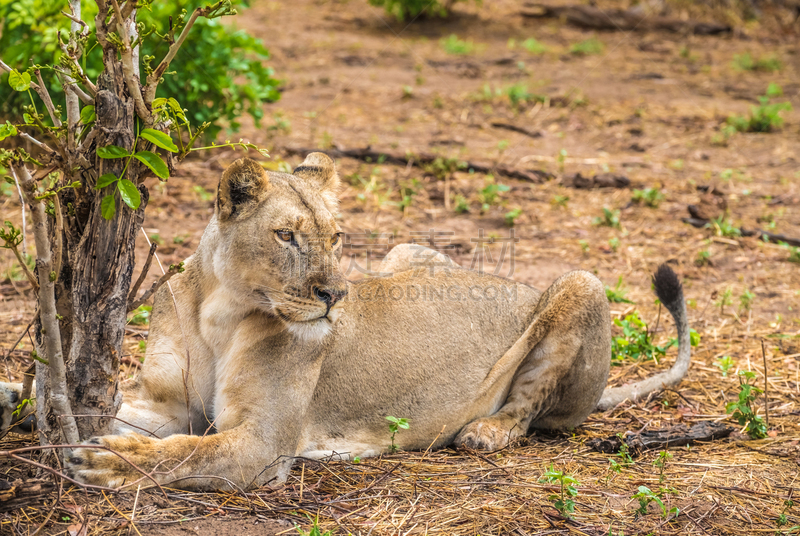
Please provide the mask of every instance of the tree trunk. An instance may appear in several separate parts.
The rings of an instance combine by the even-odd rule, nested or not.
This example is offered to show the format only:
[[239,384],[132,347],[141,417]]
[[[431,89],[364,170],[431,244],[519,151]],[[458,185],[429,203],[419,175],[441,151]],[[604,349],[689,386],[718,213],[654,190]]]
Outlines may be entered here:
[[[96,135],[78,151],[83,155],[91,155],[89,164],[79,177],[64,177],[66,184],[80,179],[84,187],[62,190],[59,194],[64,220],[64,245],[56,293],[66,366],[67,382],[81,440],[109,433],[112,419],[119,409],[121,398],[117,377],[124,334],[128,295],[134,264],[135,240],[143,221],[149,193],[139,179],[140,167],[134,159],[124,175],[138,185],[142,198],[141,206],[135,212],[124,206],[119,195],[115,193],[117,209],[113,219],[107,220],[102,217],[100,197],[112,191],[113,186],[98,190],[93,189],[98,177],[106,173],[122,174],[125,159],[108,160],[94,156],[97,147],[117,145],[131,151],[136,136],[134,104],[127,90],[120,61],[106,57],[106,71],[99,76],[95,101],[97,122]],[[37,362],[37,420],[42,443],[59,444],[63,442],[57,416],[49,400],[49,368]]]

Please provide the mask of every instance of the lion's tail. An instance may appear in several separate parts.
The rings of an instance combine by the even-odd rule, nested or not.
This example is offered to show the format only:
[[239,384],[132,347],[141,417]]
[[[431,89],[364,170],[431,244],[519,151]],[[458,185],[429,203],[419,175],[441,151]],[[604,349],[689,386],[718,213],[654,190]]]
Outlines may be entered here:
[[654,275],[653,280],[656,293],[659,299],[671,313],[675,322],[678,333],[679,347],[677,359],[672,367],[668,370],[636,383],[614,388],[606,388],[597,406],[597,410],[604,411],[614,407],[628,399],[633,400],[648,396],[652,392],[677,385],[683,379],[690,365],[691,351],[690,330],[687,319],[686,305],[681,284],[675,272],[666,264],[662,264]]

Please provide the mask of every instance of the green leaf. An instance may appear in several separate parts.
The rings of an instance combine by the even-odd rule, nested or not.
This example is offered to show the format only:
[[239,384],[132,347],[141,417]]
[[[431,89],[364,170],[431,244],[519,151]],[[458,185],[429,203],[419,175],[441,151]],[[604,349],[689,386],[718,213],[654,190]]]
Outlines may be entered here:
[[123,201],[132,209],[138,209],[141,201],[140,193],[137,187],[129,179],[121,179],[117,184],[119,190]]
[[96,120],[95,108],[92,104],[83,108],[80,113],[80,120],[82,124],[87,125],[92,122]]
[[101,203],[101,211],[102,215],[106,220],[110,220],[114,218],[116,210],[114,194],[109,194],[104,196]]
[[148,128],[141,131],[140,136],[160,148],[173,152],[178,152],[178,147],[173,142],[170,136],[163,132],[153,129]]
[[26,124],[33,124],[34,122],[33,118],[30,114],[26,113],[23,113],[23,120],[24,120]]
[[0,141],[8,137],[17,135],[17,130],[10,122],[6,121],[6,124],[0,126]]
[[31,80],[30,74],[26,72],[20,73],[15,69],[10,72],[9,77],[9,85],[16,91],[20,92],[28,90],[30,86]]
[[109,145],[109,146],[98,148],[96,152],[98,157],[106,159],[112,159],[125,157],[131,154],[125,149],[121,147],[114,145]]
[[148,151],[140,151],[133,155],[134,157],[146,165],[161,179],[169,179],[169,171],[167,165],[158,154]]
[[111,173],[107,173],[99,177],[96,184],[95,189],[99,190],[112,184],[118,180],[117,176]]

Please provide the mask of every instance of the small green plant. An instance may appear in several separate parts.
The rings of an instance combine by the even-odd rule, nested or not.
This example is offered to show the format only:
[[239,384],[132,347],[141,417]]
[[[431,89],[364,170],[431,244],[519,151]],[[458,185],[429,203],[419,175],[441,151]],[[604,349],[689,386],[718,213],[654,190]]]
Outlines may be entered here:
[[395,437],[400,429],[409,429],[410,425],[407,419],[403,418],[399,418],[392,416],[386,416],[385,419],[390,422],[388,426],[391,434],[391,439],[390,452],[393,453],[397,452],[398,447],[395,441]]
[[751,307],[756,295],[748,289],[745,289],[743,293],[739,296],[740,304],[740,310],[750,311]]
[[469,55],[476,51],[477,45],[471,40],[461,40],[456,34],[452,34],[445,38],[442,38],[440,42],[442,47],[446,53],[454,55]]
[[710,259],[711,255],[708,249],[704,250],[698,251],[697,255],[695,259],[695,264],[700,267],[712,264]]
[[638,492],[631,497],[639,501],[639,507],[635,512],[639,515],[646,515],[648,506],[651,502],[655,502],[660,507],[661,515],[664,519],[668,518],[670,514],[678,515],[679,509],[675,506],[668,511],[659,494],[653,492],[645,486],[638,486]]
[[528,86],[521,84],[515,84],[506,88],[502,91],[508,98],[513,108],[517,108],[522,104],[527,104],[533,102],[544,102],[547,100],[547,96],[532,93],[528,90]]
[[653,208],[657,208],[664,199],[666,197],[657,188],[646,188],[642,190],[635,189],[632,193],[632,201],[636,203],[643,203],[647,206]]
[[592,225],[597,226],[606,226],[619,229],[621,228],[620,219],[620,210],[613,210],[603,207],[603,216],[593,218]]
[[291,122],[285,118],[283,112],[278,111],[273,114],[274,123],[266,128],[270,132],[280,132],[284,134],[289,134],[291,131]]
[[413,204],[414,197],[417,195],[421,184],[419,179],[413,179],[409,182],[405,182],[400,185],[400,192],[401,200],[396,204],[401,211],[404,211]]
[[563,173],[565,168],[565,164],[568,153],[565,148],[561,148],[556,156],[556,160],[559,166],[559,170]]
[[465,169],[468,166],[466,162],[453,158],[436,157],[433,161],[423,165],[423,169],[426,174],[434,176],[438,180],[444,180],[453,175],[456,171]]
[[211,191],[206,190],[203,186],[199,185],[194,185],[192,188],[193,191],[202,202],[207,202],[212,201],[215,197],[215,193]]
[[669,460],[673,458],[672,454],[665,450],[664,451],[660,451],[653,463],[653,465],[659,469],[659,482],[663,483],[665,479],[664,473]]
[[794,263],[800,263],[800,247],[794,247],[784,242],[778,242],[779,245],[783,247],[789,251],[789,256],[787,260]]
[[609,457],[609,469],[610,473],[606,476],[606,482],[610,481],[611,473],[620,474],[622,466],[615,460]]
[[714,304],[720,308],[720,313],[722,316],[725,307],[731,305],[732,301],[732,287],[727,287],[720,296],[718,301]]
[[152,307],[146,305],[142,305],[133,312],[133,314],[128,321],[129,324],[136,325],[145,325],[149,324]]
[[522,47],[528,52],[532,54],[539,55],[545,53],[548,49],[548,47],[537,40],[533,38],[529,38],[522,42]]
[[[795,505],[792,499],[788,499],[783,501],[783,508],[781,513],[776,520],[776,524],[779,528],[787,525],[788,521],[787,512]],[[791,528],[793,529],[798,528],[797,526]]]
[[627,290],[623,284],[623,277],[619,276],[616,286],[612,288],[607,285],[605,287],[605,291],[608,301],[614,303],[628,303],[632,304],[634,302],[626,298]]
[[734,59],[732,63],[734,69],[741,71],[751,71],[774,72],[781,71],[783,67],[782,62],[775,56],[764,56],[760,57],[755,61],[749,52],[739,55],[734,55]]
[[459,194],[454,197],[455,205],[454,210],[458,213],[465,213],[469,212],[470,208],[468,201],[464,196]]
[[569,196],[558,195],[554,195],[550,203],[555,207],[560,208],[566,208],[569,200]]
[[621,465],[628,467],[634,465],[635,463],[630,453],[630,448],[626,442],[623,434],[618,432],[616,435],[620,441],[619,451],[617,455],[621,460]]
[[712,221],[704,226],[707,228],[713,228],[716,236],[732,238],[731,237],[741,237],[741,231],[738,227],[734,226],[730,220],[726,220],[722,214],[719,217],[711,220]]
[[758,98],[760,103],[758,106],[751,106],[750,117],[738,116],[730,116],[726,123],[738,132],[770,132],[783,126],[783,119],[780,114],[784,111],[791,111],[793,106],[788,102],[769,102],[773,99],[783,95],[782,89],[778,84],[771,83],[768,87],[766,94]]
[[723,377],[727,377],[728,373],[735,365],[731,356],[727,355],[722,357],[714,363],[720,370]]
[[612,237],[608,242],[609,246],[613,252],[617,252],[620,245],[620,240],[616,237]]
[[408,85],[403,85],[402,88],[402,98],[405,99],[409,99],[413,97],[414,91],[412,86]]
[[604,44],[596,38],[592,37],[590,39],[571,45],[569,51],[572,55],[583,56],[601,54],[604,50]]
[[584,240],[579,240],[579,246],[581,247],[581,251],[585,254],[589,252],[590,246],[588,240],[582,239]]
[[333,531],[327,531],[323,532],[319,526],[319,521],[318,517],[312,520],[308,514],[307,516],[312,525],[308,531],[303,530],[299,525],[295,525],[295,528],[300,536],[333,536]]
[[548,496],[548,500],[552,501],[555,508],[564,518],[571,519],[574,512],[575,502],[572,498],[577,497],[578,493],[576,486],[580,484],[572,475],[566,474],[562,471],[556,471],[551,463],[550,468],[539,481],[545,483],[560,485],[560,493]]
[[522,209],[518,207],[513,209],[505,214],[505,221],[507,226],[513,227],[517,218],[522,215]]
[[666,350],[678,343],[677,339],[671,339],[665,346],[657,346],[651,342],[646,323],[639,318],[638,312],[634,311],[623,319],[614,319],[614,324],[622,329],[624,335],[612,337],[612,359],[617,362],[630,358],[634,359],[651,358],[658,362],[658,356],[666,355]]
[[478,194],[479,201],[481,202],[481,213],[488,211],[492,205],[499,203],[501,193],[509,192],[510,187],[506,185],[489,182]]
[[767,430],[763,419],[757,415],[753,409],[753,404],[757,398],[763,391],[756,387],[750,383],[756,377],[754,373],[749,371],[740,371],[738,377],[740,385],[740,390],[737,401],[726,404],[726,412],[731,413],[733,418],[736,419],[741,426],[745,426],[745,431],[752,439],[761,439],[767,437]]

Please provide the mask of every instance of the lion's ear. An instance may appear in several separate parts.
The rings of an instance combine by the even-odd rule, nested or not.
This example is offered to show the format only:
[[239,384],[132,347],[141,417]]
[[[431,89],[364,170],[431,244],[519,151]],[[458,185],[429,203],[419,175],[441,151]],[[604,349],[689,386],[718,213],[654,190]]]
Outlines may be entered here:
[[317,189],[322,196],[327,207],[330,211],[335,211],[338,204],[338,193],[340,184],[340,180],[335,168],[334,161],[324,153],[315,152],[309,154],[304,161],[293,171],[293,175],[301,178]]
[[255,160],[244,157],[233,162],[223,173],[218,187],[217,204],[217,216],[220,221],[224,221],[236,215],[242,215],[259,204],[266,196],[270,188],[269,178],[263,167]]

